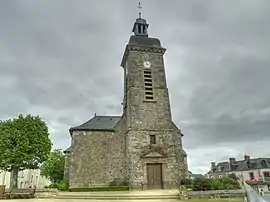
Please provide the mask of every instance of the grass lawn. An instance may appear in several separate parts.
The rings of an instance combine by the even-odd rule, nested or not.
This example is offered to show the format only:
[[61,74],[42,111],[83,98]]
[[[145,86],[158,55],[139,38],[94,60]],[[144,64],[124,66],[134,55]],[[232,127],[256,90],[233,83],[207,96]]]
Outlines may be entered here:
[[226,199],[228,198],[221,199],[217,198],[218,199],[191,199],[186,201],[189,202],[242,202],[245,200],[242,198],[234,198],[228,199],[230,198]]

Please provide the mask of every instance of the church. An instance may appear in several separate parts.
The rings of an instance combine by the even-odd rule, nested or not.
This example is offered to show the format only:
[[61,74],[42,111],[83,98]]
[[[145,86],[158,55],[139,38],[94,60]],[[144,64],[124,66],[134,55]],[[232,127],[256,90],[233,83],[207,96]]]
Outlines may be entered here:
[[145,19],[142,18],[140,13],[133,26],[132,30],[133,34],[125,48],[121,63],[124,74],[124,99],[122,104],[123,110],[121,116],[95,116],[81,125],[69,129],[71,137],[71,145],[66,151],[65,178],[69,180],[69,184],[70,188],[82,188],[100,186],[106,186],[115,184],[122,185],[127,185],[132,189],[171,189],[178,188],[180,183],[181,178],[185,178],[188,172],[187,161],[187,155],[182,147],[182,139],[183,135],[180,130],[174,123],[172,119],[170,103],[163,57],[166,49],[162,47],[160,40],[156,38],[152,38],[148,36],[148,25]]

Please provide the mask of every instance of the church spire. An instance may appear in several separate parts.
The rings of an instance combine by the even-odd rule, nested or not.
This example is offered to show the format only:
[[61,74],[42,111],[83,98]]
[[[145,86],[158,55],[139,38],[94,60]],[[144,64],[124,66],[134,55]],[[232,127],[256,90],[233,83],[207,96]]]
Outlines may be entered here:
[[141,3],[140,1],[138,5],[139,13],[139,18],[141,18],[141,14],[143,14],[141,12],[142,8]]
[[139,12],[139,16],[136,20],[133,26],[132,33],[133,31],[134,35],[139,36],[144,36],[148,37],[148,30],[147,30],[149,25],[147,24],[146,20],[141,17],[142,15],[141,11],[142,7],[140,1],[138,5]]

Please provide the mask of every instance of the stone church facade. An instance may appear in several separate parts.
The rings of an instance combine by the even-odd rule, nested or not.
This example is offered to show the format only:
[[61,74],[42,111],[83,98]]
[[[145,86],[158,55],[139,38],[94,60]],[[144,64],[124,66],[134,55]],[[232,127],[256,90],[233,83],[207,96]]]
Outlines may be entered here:
[[121,65],[124,71],[124,89],[123,112],[122,116],[95,116],[88,121],[76,127],[70,128],[71,142],[70,148],[65,151],[66,159],[65,177],[69,179],[70,188],[101,186],[113,184],[127,184],[134,189],[163,189],[178,188],[180,179],[186,176],[188,172],[186,158],[188,157],[182,147],[182,134],[172,120],[172,118],[163,57],[166,49],[162,47],[159,39],[148,37],[148,25],[145,19],[138,17],[135,22],[132,30],[134,34],[130,38],[125,50],[122,60]]

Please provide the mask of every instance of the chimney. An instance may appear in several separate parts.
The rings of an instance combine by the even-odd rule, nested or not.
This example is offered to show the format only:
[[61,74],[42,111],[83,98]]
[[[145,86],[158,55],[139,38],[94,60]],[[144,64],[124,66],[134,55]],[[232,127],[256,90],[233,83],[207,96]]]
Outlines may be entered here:
[[216,166],[215,163],[216,162],[211,162],[211,168],[214,168]]
[[250,160],[250,156],[246,155],[245,154],[244,159],[245,161],[249,161]]
[[234,158],[229,158],[229,161],[231,165],[234,164],[235,164],[236,159]]

